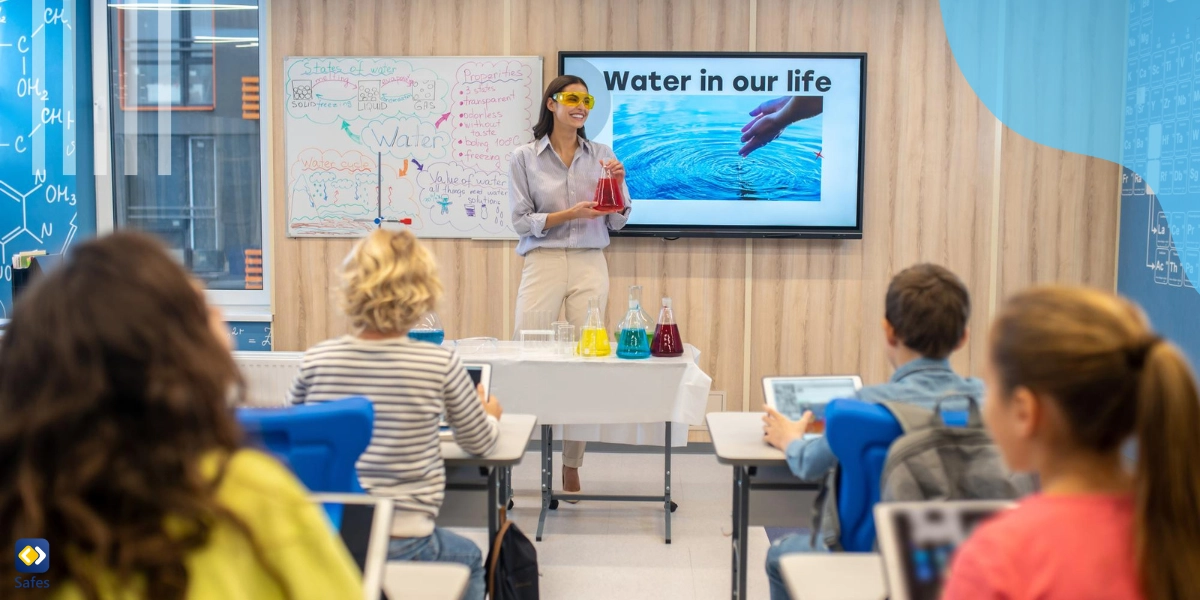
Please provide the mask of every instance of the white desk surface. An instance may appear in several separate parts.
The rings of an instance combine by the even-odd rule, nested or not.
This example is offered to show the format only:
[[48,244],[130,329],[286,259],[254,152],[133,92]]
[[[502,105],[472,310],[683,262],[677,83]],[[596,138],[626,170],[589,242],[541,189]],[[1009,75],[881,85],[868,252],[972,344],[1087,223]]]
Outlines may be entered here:
[[[625,360],[613,356],[589,359],[565,355],[522,353],[518,342],[498,342],[495,348],[482,351],[457,350],[463,363],[486,363],[492,366],[491,391],[505,407],[519,413],[536,415],[540,424],[594,427],[593,435],[583,432],[568,431],[572,440],[586,441],[601,440],[603,436],[599,426],[638,424],[647,424],[661,432],[666,422],[678,424],[680,433],[686,440],[687,425],[701,425],[707,405],[712,380],[697,364],[699,350],[685,343],[686,352],[680,357]],[[627,431],[628,440],[620,443],[643,443]]]
[[533,415],[503,413],[500,422],[500,432],[496,447],[488,456],[477,456],[467,453],[452,440],[441,441],[441,450],[444,461],[450,466],[470,466],[474,465],[495,466],[510,466],[520,463],[536,425],[538,419]]
[[707,414],[707,424],[717,458],[719,463],[729,465],[786,466],[786,457],[783,452],[767,444],[763,438],[762,419],[765,413],[727,412]]
[[781,570],[790,595],[796,600],[885,600],[888,594],[883,560],[879,554],[871,553],[799,553],[785,556],[780,561]]
[[448,563],[412,562],[388,562],[385,571],[383,587],[390,600],[461,600],[466,590],[470,572],[465,565]]

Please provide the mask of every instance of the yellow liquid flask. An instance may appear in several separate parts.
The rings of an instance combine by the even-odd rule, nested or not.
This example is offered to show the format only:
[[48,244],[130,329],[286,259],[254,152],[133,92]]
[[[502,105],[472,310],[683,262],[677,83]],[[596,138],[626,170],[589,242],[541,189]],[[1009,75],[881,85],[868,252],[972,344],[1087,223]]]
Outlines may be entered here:
[[611,348],[606,327],[602,317],[598,298],[589,299],[589,306],[586,320],[581,332],[580,341],[576,353],[584,357],[603,357],[611,354]]

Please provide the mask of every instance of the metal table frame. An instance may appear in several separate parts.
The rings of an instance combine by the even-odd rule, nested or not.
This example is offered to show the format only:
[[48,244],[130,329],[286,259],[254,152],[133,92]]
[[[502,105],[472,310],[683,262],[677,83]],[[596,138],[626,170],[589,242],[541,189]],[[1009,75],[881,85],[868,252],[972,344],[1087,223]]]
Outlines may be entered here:
[[542,503],[536,536],[537,542],[542,540],[545,521],[548,511],[557,509],[561,499],[596,501],[649,502],[662,502],[664,507],[665,529],[665,543],[671,544],[671,514],[678,507],[671,499],[671,447],[672,441],[671,422],[665,422],[664,458],[664,493],[660,496],[638,495],[565,494],[557,495],[553,492],[554,479],[553,444],[553,425],[542,424],[541,449],[542,481]]
[[733,467],[733,505],[732,560],[732,575],[731,580],[733,600],[745,600],[747,587],[747,540],[749,525],[749,498],[751,490],[770,490],[811,491],[820,489],[820,483],[807,482],[797,479],[795,483],[775,482],[765,482],[755,483],[753,477],[757,471],[757,466],[736,464]]

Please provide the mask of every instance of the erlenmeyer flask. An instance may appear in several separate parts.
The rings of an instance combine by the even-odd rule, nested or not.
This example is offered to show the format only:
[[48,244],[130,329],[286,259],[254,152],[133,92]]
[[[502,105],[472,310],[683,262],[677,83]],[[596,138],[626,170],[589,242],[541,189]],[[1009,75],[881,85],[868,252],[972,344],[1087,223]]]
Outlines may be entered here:
[[630,294],[628,304],[628,312],[619,325],[617,356],[621,358],[632,359],[646,358],[650,356],[650,346],[647,329],[650,322],[640,305],[641,286],[630,286]]
[[673,315],[672,305],[670,297],[663,297],[662,305],[651,348],[651,354],[656,357],[670,357],[681,356],[683,352],[683,345],[678,326]]
[[625,204],[620,184],[612,177],[606,168],[604,173],[599,180],[597,186],[594,197],[594,201],[596,205],[594,209],[601,212],[619,212],[624,210]]
[[600,357],[607,356],[611,353],[611,349],[606,328],[603,319],[598,298],[594,298],[589,301],[588,312],[584,326],[581,330],[578,354],[585,357]]
[[436,312],[432,311],[422,316],[410,329],[408,333],[408,337],[415,340],[428,342],[440,345],[443,343],[445,335],[441,321]]

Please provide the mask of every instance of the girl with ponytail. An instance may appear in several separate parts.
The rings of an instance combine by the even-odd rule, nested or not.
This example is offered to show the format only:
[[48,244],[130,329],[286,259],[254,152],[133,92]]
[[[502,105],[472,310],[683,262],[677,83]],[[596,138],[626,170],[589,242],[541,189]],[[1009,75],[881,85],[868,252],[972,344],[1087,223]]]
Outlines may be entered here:
[[[993,598],[1180,600],[1200,596],[1200,402],[1194,377],[1179,348],[1152,333],[1143,314],[1133,304],[1107,293],[1077,288],[1047,287],[1022,292],[1008,301],[992,326],[987,372],[988,399],[984,407],[986,424],[1012,470],[1038,473],[1044,491],[980,527],[955,557],[943,599]],[[1137,440],[1138,456],[1132,473],[1123,460],[1121,447],[1132,438]]]

